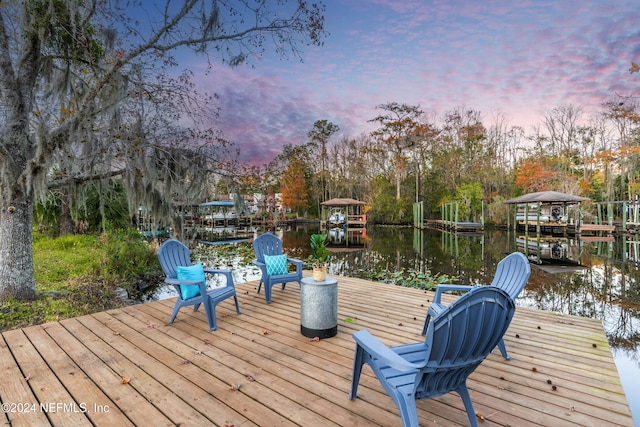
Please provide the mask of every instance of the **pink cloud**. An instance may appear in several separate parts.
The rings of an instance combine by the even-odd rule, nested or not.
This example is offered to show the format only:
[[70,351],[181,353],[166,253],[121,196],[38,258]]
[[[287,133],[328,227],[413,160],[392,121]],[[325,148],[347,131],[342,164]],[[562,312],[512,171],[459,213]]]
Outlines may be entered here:
[[616,93],[637,93],[640,80],[627,72],[631,59],[640,60],[639,30],[640,10],[633,0],[610,2],[587,0],[580,3],[530,0],[440,1],[375,0],[367,3],[354,0],[327,1],[327,29],[332,33],[321,48],[305,47],[304,62],[284,61],[268,53],[252,67],[226,68],[219,66],[200,83],[220,95],[221,113],[219,124],[227,138],[239,146],[242,159],[248,162],[267,162],[281,152],[284,144],[298,144],[306,141],[306,134],[316,120],[327,119],[341,126],[340,136],[355,137],[373,128],[367,121],[376,115],[376,105],[392,101],[418,105],[425,111],[444,112],[462,105],[473,106],[486,114],[498,110],[508,112],[513,125],[529,126],[540,122],[541,112],[569,102],[584,106],[586,111],[595,111]]

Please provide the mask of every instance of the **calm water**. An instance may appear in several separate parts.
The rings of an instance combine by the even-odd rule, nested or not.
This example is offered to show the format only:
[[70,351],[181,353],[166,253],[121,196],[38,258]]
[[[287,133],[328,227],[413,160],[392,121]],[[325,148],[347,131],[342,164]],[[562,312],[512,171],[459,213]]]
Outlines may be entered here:
[[[336,233],[330,235],[334,242],[330,274],[369,278],[371,271],[409,269],[456,276],[456,283],[491,283],[497,263],[509,253],[518,250],[527,254],[532,261],[532,273],[526,288],[518,299],[517,305],[561,313],[594,318],[602,321],[636,425],[640,427],[640,270],[640,236],[619,236],[608,242],[587,242],[575,239],[536,239],[534,235],[524,236],[505,231],[486,231],[481,235],[457,235],[436,230],[415,230],[411,228],[385,227],[369,227],[365,234],[346,236]],[[311,254],[308,245],[309,234],[319,231],[312,227],[276,231],[288,253],[304,260]],[[240,280],[253,280],[260,277],[257,271],[244,272]]]

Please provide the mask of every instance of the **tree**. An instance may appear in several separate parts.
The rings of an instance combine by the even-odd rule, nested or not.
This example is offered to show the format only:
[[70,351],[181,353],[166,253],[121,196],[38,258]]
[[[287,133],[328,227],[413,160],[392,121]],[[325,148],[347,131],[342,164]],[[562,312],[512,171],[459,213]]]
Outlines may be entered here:
[[422,129],[419,119],[422,117],[423,113],[418,106],[412,106],[393,102],[380,105],[377,107],[387,112],[369,120],[369,122],[378,122],[381,127],[372,132],[372,136],[384,145],[390,157],[391,170],[395,179],[396,187],[396,198],[398,201],[401,197],[401,184],[407,170],[409,162],[409,150],[416,146],[417,142],[421,137],[420,132]]
[[453,192],[458,186],[471,179],[476,178],[482,170],[482,165],[494,161],[495,153],[487,151],[485,144],[486,136],[486,130],[482,122],[480,112],[476,110],[457,108],[444,114],[442,129],[439,138],[438,143],[434,149],[434,169],[438,170],[447,186],[448,192]]
[[337,197],[347,197],[362,200],[369,195],[368,189],[373,178],[380,171],[375,169],[375,163],[369,147],[371,146],[371,138],[365,134],[357,138],[348,138],[344,137],[331,147],[330,152],[330,159],[328,171],[329,181],[329,185],[328,198]]
[[[630,191],[630,187],[634,187],[636,182],[635,170],[638,163],[638,126],[640,123],[640,114],[638,110],[638,106],[636,100],[622,100],[618,99],[617,101],[610,101],[604,104],[605,110],[603,114],[607,121],[612,124],[617,134],[617,148],[619,151],[618,161],[621,174],[621,181],[628,184],[628,188],[621,188],[621,197],[625,192],[628,198],[632,198],[636,195]],[[606,189],[613,193],[611,185]]]
[[556,107],[544,117],[544,124],[549,134],[549,139],[551,154],[560,156],[567,159],[567,163],[570,163],[570,159],[574,156],[576,147],[579,128],[579,122],[583,113],[581,107],[570,104],[569,105]]
[[515,180],[515,185],[521,188],[526,193],[553,190],[568,193],[574,193],[578,187],[578,181],[563,170],[560,159],[553,156],[544,156],[542,157],[532,157],[524,160],[519,166],[516,171]]
[[477,219],[480,218],[482,213],[482,204],[484,197],[483,190],[479,182],[474,182],[476,183],[464,184],[456,188],[455,194],[453,200],[458,202],[459,211],[458,211],[460,220],[480,221]]
[[[128,95],[110,115],[109,120],[98,117],[82,142],[63,147],[53,153],[50,167],[56,173],[48,179],[48,188],[60,196],[58,203],[61,207],[60,234],[65,234],[64,224],[69,224],[67,231],[81,218],[86,210],[87,193],[97,187],[108,189],[110,177],[123,181],[129,211],[133,215],[142,206],[152,211],[155,225],[173,226],[178,234],[183,228],[173,221],[179,219],[174,213],[177,201],[187,203],[206,197],[210,172],[214,168],[220,175],[225,169],[228,143],[205,122],[210,118],[212,97],[196,92],[190,81],[191,73],[184,73],[176,77],[169,76],[161,69],[152,78],[138,73],[129,77],[131,89],[127,91]],[[101,221],[90,226],[100,229],[105,228],[107,208],[103,190],[98,192]]]
[[284,206],[291,209],[296,210],[298,215],[308,208],[308,204],[307,200],[308,196],[307,183],[306,185],[304,165],[302,161],[298,159],[293,159],[283,174],[280,187],[282,195],[282,201]]
[[[96,128],[108,130],[107,124],[117,119],[117,107],[131,96],[130,78],[135,80],[136,71],[155,63],[176,64],[171,53],[182,47],[194,48],[205,55],[209,61],[220,60],[233,66],[242,63],[265,52],[267,42],[272,42],[283,57],[300,56],[300,46],[311,43],[320,45],[324,36],[324,4],[299,2],[293,8],[285,1],[275,4],[266,0],[251,2],[188,0],[177,5],[172,2],[149,9],[144,14],[149,20],[141,23],[134,16],[141,10],[142,2],[133,4],[129,10],[119,9],[121,2],[62,0],[26,0],[3,2],[0,12],[0,153],[0,301],[8,298],[29,299],[36,297],[32,251],[33,202],[46,191],[48,171],[55,153],[61,150],[70,152],[83,144],[97,143],[102,137],[100,148],[111,142],[110,135],[95,132]],[[140,126],[127,129],[133,137],[123,139],[129,154],[142,163],[159,161],[170,166],[172,156],[168,150],[161,160],[162,146],[151,152],[139,152],[136,145],[146,137]],[[150,187],[150,191],[171,191],[171,188]]]
[[328,200],[327,184],[328,180],[327,172],[328,154],[327,146],[332,135],[339,131],[339,126],[332,123],[326,120],[318,120],[314,123],[314,127],[307,134],[310,140],[308,145],[318,154],[313,157],[321,159],[320,160],[319,170],[316,170],[317,177],[320,183],[319,187],[320,191],[317,198],[318,207],[322,201]]

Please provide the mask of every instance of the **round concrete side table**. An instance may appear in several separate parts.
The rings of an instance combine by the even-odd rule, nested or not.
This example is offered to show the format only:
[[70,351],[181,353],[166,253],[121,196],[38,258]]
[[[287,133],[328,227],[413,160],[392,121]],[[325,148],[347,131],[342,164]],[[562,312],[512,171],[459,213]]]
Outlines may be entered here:
[[323,281],[315,281],[312,277],[302,278],[300,296],[301,324],[301,334],[309,338],[313,338],[317,337],[321,339],[335,336],[337,333],[337,314],[338,310],[337,303],[338,295],[336,279],[328,277]]

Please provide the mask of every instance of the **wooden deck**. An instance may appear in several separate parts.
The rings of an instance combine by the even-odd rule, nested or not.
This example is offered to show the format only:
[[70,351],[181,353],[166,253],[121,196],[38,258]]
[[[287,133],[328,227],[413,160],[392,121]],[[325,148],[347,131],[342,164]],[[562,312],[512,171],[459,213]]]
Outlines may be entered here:
[[[283,291],[274,287],[272,305],[265,305],[263,293],[256,295],[256,282],[237,285],[243,315],[236,315],[231,300],[218,305],[218,331],[209,333],[204,313],[183,309],[174,324],[166,325],[174,300],[160,301],[2,333],[0,398],[3,404],[5,425],[20,426],[144,425],[219,426],[399,426],[399,413],[368,367],[364,369],[357,400],[348,400],[354,345],[351,332],[366,328],[389,345],[420,340],[422,324],[431,293],[361,280],[339,277],[339,335],[315,342],[299,334],[299,286],[291,284]],[[477,413],[484,418],[479,426],[633,426],[633,422],[602,327],[598,321],[519,308],[505,339],[512,361],[504,361],[496,350],[469,379],[469,388]],[[467,417],[458,394],[452,393],[436,399],[418,402],[421,425],[467,425]]]
[[600,232],[611,233],[615,232],[617,226],[613,225],[585,224],[581,224],[577,230],[578,233],[585,233],[593,232],[595,233]]

